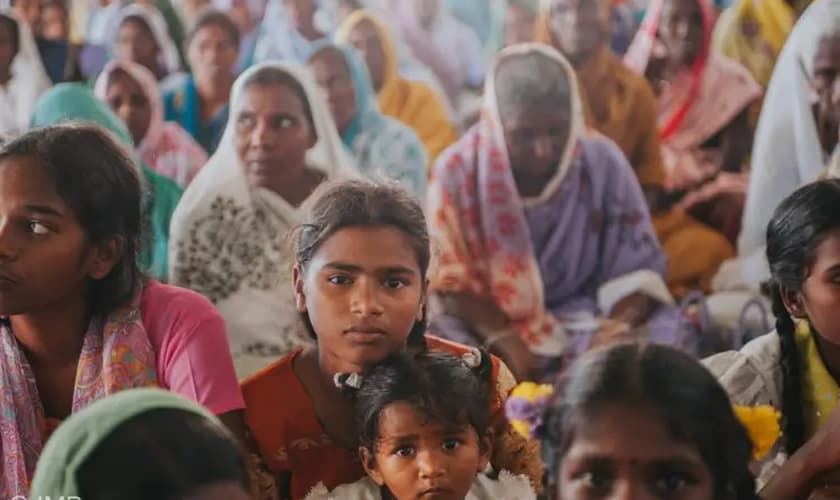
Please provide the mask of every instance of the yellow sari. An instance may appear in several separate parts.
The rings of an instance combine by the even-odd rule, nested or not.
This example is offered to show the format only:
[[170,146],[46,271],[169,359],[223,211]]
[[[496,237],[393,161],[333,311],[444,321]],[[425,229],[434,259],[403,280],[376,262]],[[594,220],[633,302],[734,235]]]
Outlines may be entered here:
[[341,44],[346,44],[353,29],[365,21],[371,22],[378,32],[385,56],[384,81],[378,93],[379,107],[381,112],[406,124],[417,133],[427,150],[431,165],[440,153],[458,139],[459,135],[449,118],[445,105],[439,96],[427,85],[421,82],[407,80],[399,75],[396,47],[388,27],[377,17],[371,13],[362,10],[354,13],[345,20],[336,34],[336,41]]
[[[583,96],[586,124],[614,141],[623,152],[643,187],[665,187],[666,170],[662,156],[659,134],[656,98],[647,80],[627,67],[605,44],[591,60],[575,68]],[[721,264],[735,255],[733,246],[722,234],[700,223],[680,209],[673,208],[651,214],[653,225],[668,260],[667,284],[672,294],[678,299],[695,290],[711,293],[711,283]],[[548,2],[543,2],[535,34],[538,42],[554,45],[548,22]]]

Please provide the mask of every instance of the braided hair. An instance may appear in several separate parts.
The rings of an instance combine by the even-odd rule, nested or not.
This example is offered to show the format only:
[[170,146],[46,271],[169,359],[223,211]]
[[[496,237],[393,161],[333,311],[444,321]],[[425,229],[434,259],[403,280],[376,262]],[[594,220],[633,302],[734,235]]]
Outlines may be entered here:
[[711,473],[714,483],[714,499],[759,500],[755,490],[755,479],[749,467],[752,454],[752,444],[746,430],[737,418],[726,393],[712,374],[693,358],[675,349],[655,344],[625,343],[590,352],[578,359],[556,385],[556,392],[542,417],[544,423],[538,433],[548,470],[547,489],[557,491],[559,465],[574,440],[576,426],[585,421],[588,416],[613,404],[645,405],[657,410],[663,417],[664,423],[675,438],[696,448]]
[[805,435],[801,388],[801,364],[795,341],[795,324],[782,298],[787,294],[800,292],[813,264],[815,250],[830,231],[840,228],[840,220],[837,216],[840,211],[840,180],[824,180],[802,187],[781,203],[768,227],[766,253],[772,279],[769,286],[776,318],[776,329],[781,346],[782,390],[782,420],[786,451],[791,455],[804,443]]

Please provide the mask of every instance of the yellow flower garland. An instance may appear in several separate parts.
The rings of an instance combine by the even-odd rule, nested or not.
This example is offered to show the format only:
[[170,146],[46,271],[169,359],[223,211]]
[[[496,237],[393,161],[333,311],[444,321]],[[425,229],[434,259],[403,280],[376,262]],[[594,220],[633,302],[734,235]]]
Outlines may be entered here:
[[735,406],[734,409],[736,416],[745,428],[753,445],[753,460],[761,460],[767,455],[781,436],[780,422],[780,413],[773,407],[768,405],[751,407],[743,406]]

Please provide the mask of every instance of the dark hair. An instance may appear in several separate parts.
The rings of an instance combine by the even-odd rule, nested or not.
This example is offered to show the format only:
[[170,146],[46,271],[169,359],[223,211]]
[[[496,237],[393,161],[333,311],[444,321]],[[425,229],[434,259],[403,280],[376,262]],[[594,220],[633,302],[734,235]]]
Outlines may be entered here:
[[781,345],[782,391],[782,417],[786,451],[791,455],[803,444],[805,438],[804,421],[801,402],[801,370],[799,356],[794,337],[795,325],[782,299],[784,292],[799,292],[813,265],[815,250],[831,230],[840,229],[840,180],[823,180],[801,187],[781,203],[768,226],[766,237],[766,253],[772,279],[769,287],[771,292],[773,312],[776,317],[776,329]]
[[575,362],[560,382],[552,404],[547,412],[543,437],[551,486],[556,489],[559,462],[572,444],[575,424],[593,412],[612,404],[650,405],[661,415],[673,436],[696,447],[712,474],[715,485],[715,498],[757,499],[754,478],[749,466],[752,454],[752,444],[745,429],[736,417],[728,396],[713,375],[698,362],[686,354],[666,346],[630,343],[617,345],[588,353]]
[[184,43],[184,47],[189,47],[197,33],[206,27],[213,26],[219,27],[229,35],[235,47],[239,50],[240,38],[240,33],[239,29],[232,19],[224,12],[211,8],[206,8],[201,10],[199,14],[191,25]]
[[224,428],[198,414],[176,409],[156,409],[141,414],[123,423],[92,452],[76,473],[80,497],[89,500],[106,500],[118,498],[122,500],[154,499],[159,500],[180,500],[200,488],[214,483],[230,481],[239,484],[246,492],[250,488],[246,462],[238,443]]
[[4,24],[8,27],[12,44],[14,48],[14,54],[18,53],[20,49],[20,30],[18,22],[15,18],[7,14],[0,13],[0,23]]
[[460,357],[448,353],[426,352],[402,352],[391,355],[365,375],[354,397],[354,427],[361,446],[373,452],[379,438],[380,414],[387,406],[399,402],[408,402],[432,421],[450,424],[467,424],[474,428],[481,439],[485,436],[491,423],[490,412],[490,399],[492,362],[488,354],[477,350],[469,356],[475,356],[480,362],[472,368]]
[[[308,207],[306,221],[296,230],[295,247],[297,263],[304,272],[320,246],[337,231],[350,227],[367,227],[388,226],[396,228],[405,234],[415,252],[422,279],[425,281],[431,258],[429,237],[425,217],[420,203],[407,191],[394,182],[375,182],[367,180],[355,180],[336,183],[324,183],[312,197],[313,202]],[[422,320],[415,323],[408,337],[408,344],[425,347],[426,315],[424,311]],[[317,336],[306,313],[302,318],[312,338]]]
[[258,69],[249,75],[242,85],[243,92],[252,86],[264,86],[279,85],[291,89],[298,97],[301,101],[312,132],[317,135],[310,102],[306,92],[301,83],[290,73],[276,66],[266,66]]
[[123,148],[116,143],[108,133],[96,126],[75,124],[62,124],[33,130],[0,147],[0,162],[9,158],[22,157],[35,161],[54,182],[58,193],[76,215],[90,242],[97,243],[113,238],[121,238],[124,247],[122,254],[109,274],[102,279],[90,282],[89,307],[92,315],[106,314],[130,301],[142,282],[143,276],[138,267],[137,261],[141,244],[141,216],[142,192],[138,169]]
[[[153,28],[149,23],[146,18],[141,15],[137,14],[132,14],[123,18],[120,22],[118,29],[126,24],[133,23],[141,26],[154,41],[157,46],[158,43]],[[162,50],[162,47],[158,46],[158,50]]]

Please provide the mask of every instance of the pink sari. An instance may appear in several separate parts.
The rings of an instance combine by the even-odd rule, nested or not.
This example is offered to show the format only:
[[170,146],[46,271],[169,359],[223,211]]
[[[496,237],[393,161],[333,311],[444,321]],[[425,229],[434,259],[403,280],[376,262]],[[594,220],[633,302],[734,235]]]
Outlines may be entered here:
[[[688,190],[714,179],[715,189],[705,186],[701,189],[706,200],[721,192],[746,187],[745,178],[741,183],[724,177],[738,174],[722,174],[720,180],[715,179],[722,167],[722,157],[702,150],[702,145],[717,134],[749,106],[761,97],[762,91],[747,69],[727,58],[711,51],[711,39],[714,22],[714,12],[707,0],[697,0],[703,14],[703,48],[691,68],[670,82],[667,88],[658,98],[659,127],[667,173],[666,187],[671,190]],[[653,0],[649,5],[645,19],[625,57],[625,63],[640,74],[645,74],[655,48],[664,0]],[[693,200],[692,204],[699,202],[697,193],[690,193],[688,198]]]
[[[0,498],[27,497],[35,468],[49,430],[49,425],[41,402],[33,372],[12,331],[8,320],[3,318],[0,327],[0,456],[3,468],[0,478]],[[158,385],[154,352],[141,321],[139,306],[141,296],[139,292],[131,304],[112,313],[105,318],[94,318],[85,336],[78,365],[72,409],[74,414],[94,401],[125,389]]]
[[112,61],[105,68],[97,80],[94,91],[99,100],[106,101],[108,85],[113,73],[120,69],[140,85],[151,107],[151,120],[147,131],[141,143],[136,145],[138,154],[147,167],[159,174],[171,179],[185,189],[208,160],[207,153],[178,123],[164,121],[163,104],[157,80],[146,68],[130,61]]

